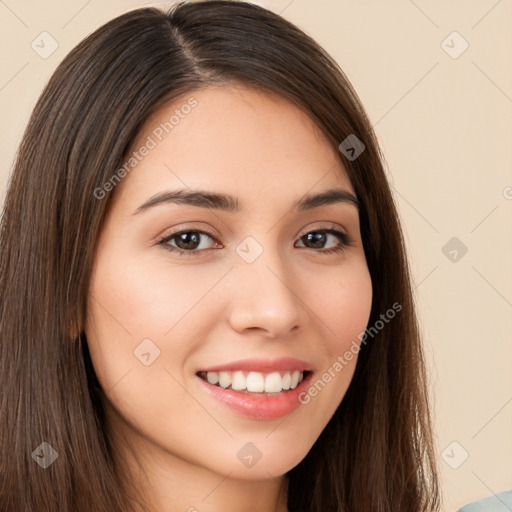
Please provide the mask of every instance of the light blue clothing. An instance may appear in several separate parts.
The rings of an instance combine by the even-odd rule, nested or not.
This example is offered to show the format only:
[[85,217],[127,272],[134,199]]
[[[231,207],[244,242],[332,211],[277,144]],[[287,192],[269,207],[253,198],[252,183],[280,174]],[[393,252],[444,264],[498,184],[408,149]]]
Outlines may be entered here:
[[458,512],[512,512],[512,490],[501,492],[486,498],[469,503],[458,510]]

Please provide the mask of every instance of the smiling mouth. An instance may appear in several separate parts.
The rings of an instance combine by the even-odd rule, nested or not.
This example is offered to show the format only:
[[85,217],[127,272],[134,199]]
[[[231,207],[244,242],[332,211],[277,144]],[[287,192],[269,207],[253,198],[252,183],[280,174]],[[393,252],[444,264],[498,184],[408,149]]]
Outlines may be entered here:
[[275,371],[266,373],[260,372],[234,371],[229,371],[209,372],[201,371],[197,373],[198,377],[212,385],[228,390],[234,391],[245,394],[249,394],[266,395],[270,396],[283,394],[296,388],[312,372],[295,370],[296,371]]

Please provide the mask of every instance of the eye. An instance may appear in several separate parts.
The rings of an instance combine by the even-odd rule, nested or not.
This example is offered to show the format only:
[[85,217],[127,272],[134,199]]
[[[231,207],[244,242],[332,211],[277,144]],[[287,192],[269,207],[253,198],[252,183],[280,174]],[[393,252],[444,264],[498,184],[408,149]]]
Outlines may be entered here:
[[[343,251],[346,247],[351,245],[352,239],[345,233],[332,227],[328,229],[322,229],[311,231],[300,237],[300,241],[305,240],[307,244],[314,246],[305,248],[320,248],[320,253],[338,253]],[[328,242],[329,238],[334,238],[335,246],[327,248],[321,248]],[[336,245],[336,239],[338,243]]]
[[[165,236],[158,241],[156,245],[161,245],[167,250],[182,255],[193,256],[212,248],[211,243],[212,242],[220,246],[213,235],[205,231],[189,229],[175,232]],[[298,246],[308,249],[321,249],[315,252],[326,253],[338,253],[343,251],[346,247],[351,245],[352,240],[345,232],[336,229],[334,225],[327,229],[320,229],[308,232],[300,237],[299,241],[304,240],[307,245]],[[322,248],[329,242],[329,238],[336,245],[326,248]],[[207,241],[204,244],[202,239],[207,240],[211,241],[209,246]]]
[[[164,246],[164,248],[172,252],[176,252],[181,255],[193,255],[209,248],[203,246],[201,238],[206,237],[215,242],[214,236],[202,230],[184,230],[182,231],[173,233],[159,240],[157,243]],[[170,245],[170,242],[174,241],[174,239],[177,246]]]

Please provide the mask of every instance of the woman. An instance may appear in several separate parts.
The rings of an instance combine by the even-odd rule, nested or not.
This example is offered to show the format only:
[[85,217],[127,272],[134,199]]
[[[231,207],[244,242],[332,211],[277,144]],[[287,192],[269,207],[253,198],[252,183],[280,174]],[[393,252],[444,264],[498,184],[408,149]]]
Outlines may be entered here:
[[1,430],[4,449],[0,506],[1,511],[281,511],[432,511],[440,509],[423,357],[402,234],[373,129],[353,88],[332,58],[301,30],[272,12],[248,3],[216,0],[177,4],[166,13],[150,7],[127,13],[99,28],[64,59],[42,94],[23,137],[5,202],[1,230]]

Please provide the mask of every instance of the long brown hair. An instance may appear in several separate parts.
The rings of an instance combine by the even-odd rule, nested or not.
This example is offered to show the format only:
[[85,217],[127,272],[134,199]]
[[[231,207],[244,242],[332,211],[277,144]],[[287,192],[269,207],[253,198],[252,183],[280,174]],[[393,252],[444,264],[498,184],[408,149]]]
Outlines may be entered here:
[[[133,509],[110,441],[83,330],[92,263],[99,234],[112,194],[99,201],[94,193],[121,166],[128,148],[147,117],[165,102],[215,83],[239,82],[264,91],[277,92],[308,113],[335,148],[352,133],[366,146],[356,160],[339,153],[360,203],[361,234],[374,292],[369,326],[374,326],[393,303],[401,304],[401,312],[362,344],[353,379],[338,409],[306,457],[286,474],[289,479],[288,508],[294,512],[430,512],[438,510],[440,505],[425,368],[403,238],[377,139],[359,98],[337,63],[304,32],[278,15],[255,5],[236,1],[212,0],[180,3],[164,12],[155,8],[138,9],[115,18],[81,42],[58,67],[38,100],[21,143],[5,200],[0,233],[0,354],[0,434],[2,453],[0,460],[0,511],[5,512],[119,512]],[[38,448],[47,457],[50,444],[59,457],[46,469],[35,463]]]

